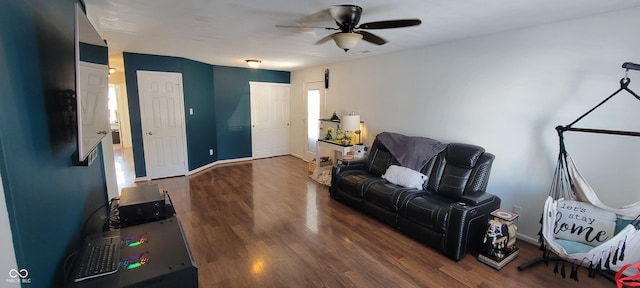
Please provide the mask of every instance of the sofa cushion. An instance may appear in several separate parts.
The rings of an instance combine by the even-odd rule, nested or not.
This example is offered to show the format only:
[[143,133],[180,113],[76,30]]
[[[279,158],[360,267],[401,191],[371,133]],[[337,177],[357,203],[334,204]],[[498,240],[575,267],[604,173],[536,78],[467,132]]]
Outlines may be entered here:
[[425,191],[408,188],[403,188],[397,185],[384,181],[371,183],[368,187],[364,194],[365,201],[376,205],[389,211],[393,212],[397,212],[401,201],[404,194],[409,193],[423,192]]
[[435,195],[424,195],[422,196],[416,197],[408,201],[404,207],[404,211],[401,212],[407,219],[438,232],[444,233],[446,231],[447,223],[447,217],[449,212],[449,208],[452,203],[451,200]]
[[384,174],[389,166],[397,162],[393,157],[389,151],[383,146],[376,143],[377,149],[371,149],[371,150],[366,162],[367,167],[366,168],[369,172],[378,176]]
[[336,187],[335,188],[343,193],[345,193],[358,198],[362,198],[364,189],[365,189],[369,182],[381,181],[385,181],[383,179],[376,175],[367,172],[362,170],[348,170],[338,174],[338,176],[335,182]]
[[457,167],[452,165],[447,165],[445,169],[440,182],[440,186],[437,192],[441,195],[446,196],[452,199],[459,199],[463,195],[465,187],[471,174],[472,170],[468,168]]
[[422,190],[425,182],[429,179],[427,176],[417,171],[413,170],[409,168],[403,167],[396,165],[391,165],[381,177],[394,184],[409,188],[413,188]]
[[449,145],[448,149],[446,151],[446,158],[448,163],[461,167],[468,168],[473,168],[480,157],[485,151],[484,148],[474,145],[453,143]]

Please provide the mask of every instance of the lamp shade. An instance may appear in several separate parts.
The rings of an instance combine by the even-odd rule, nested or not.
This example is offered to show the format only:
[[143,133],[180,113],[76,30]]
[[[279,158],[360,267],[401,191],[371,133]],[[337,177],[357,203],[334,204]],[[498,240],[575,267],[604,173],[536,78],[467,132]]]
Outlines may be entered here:
[[341,122],[342,130],[347,131],[356,131],[360,130],[360,115],[344,115],[341,120]]
[[342,49],[346,52],[350,49],[352,49],[358,42],[360,40],[363,38],[363,35],[355,33],[336,33],[331,35],[332,38],[335,42],[338,47]]

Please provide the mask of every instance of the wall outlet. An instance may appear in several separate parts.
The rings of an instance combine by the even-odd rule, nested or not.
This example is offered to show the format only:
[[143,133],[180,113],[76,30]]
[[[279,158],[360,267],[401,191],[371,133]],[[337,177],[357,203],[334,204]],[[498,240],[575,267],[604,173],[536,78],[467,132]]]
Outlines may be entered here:
[[214,155],[214,149],[209,149],[209,153],[211,157],[212,156]]
[[513,213],[520,215],[522,212],[522,206],[517,205],[513,205],[512,210]]

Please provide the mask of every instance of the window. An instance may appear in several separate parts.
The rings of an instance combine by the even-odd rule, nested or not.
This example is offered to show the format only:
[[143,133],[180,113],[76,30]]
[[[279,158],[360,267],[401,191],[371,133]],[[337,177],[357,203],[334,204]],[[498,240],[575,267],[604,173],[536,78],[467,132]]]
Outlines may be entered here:
[[318,138],[319,130],[319,123],[318,119],[320,118],[320,90],[308,90],[307,93],[307,116],[308,122],[307,120],[308,148],[307,146],[308,151],[316,151],[316,147]]

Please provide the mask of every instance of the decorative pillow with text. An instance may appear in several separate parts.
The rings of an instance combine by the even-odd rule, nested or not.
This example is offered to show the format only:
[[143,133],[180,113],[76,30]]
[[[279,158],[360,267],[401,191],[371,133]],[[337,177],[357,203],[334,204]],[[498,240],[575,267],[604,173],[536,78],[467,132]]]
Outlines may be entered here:
[[616,214],[612,212],[593,206],[587,203],[570,200],[558,200],[556,220],[554,232],[556,238],[583,243],[595,247],[613,237],[615,232],[616,220]]

